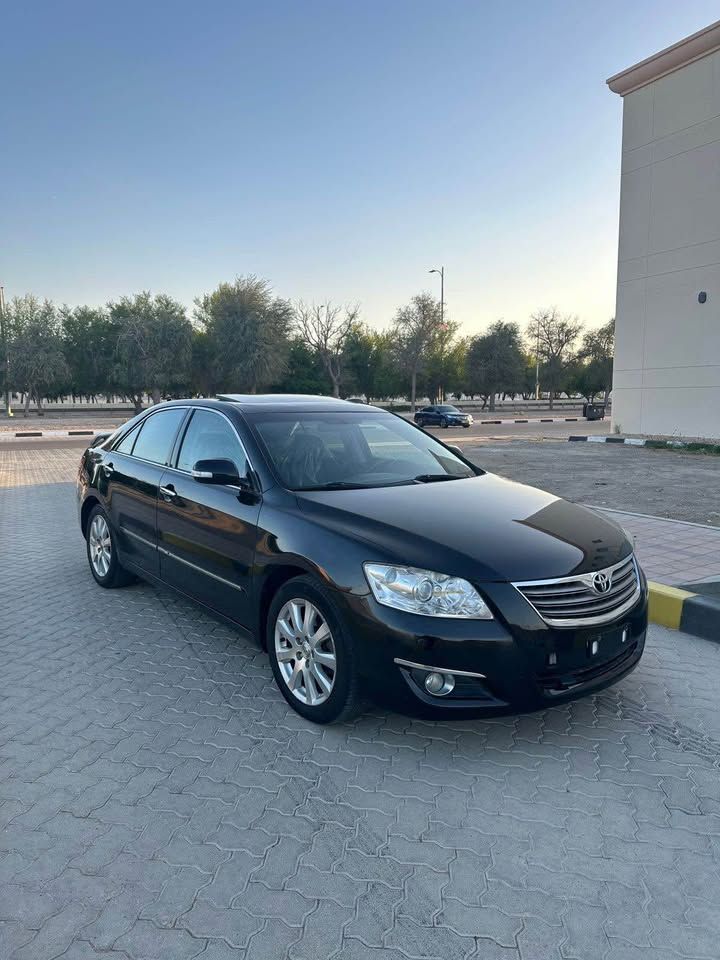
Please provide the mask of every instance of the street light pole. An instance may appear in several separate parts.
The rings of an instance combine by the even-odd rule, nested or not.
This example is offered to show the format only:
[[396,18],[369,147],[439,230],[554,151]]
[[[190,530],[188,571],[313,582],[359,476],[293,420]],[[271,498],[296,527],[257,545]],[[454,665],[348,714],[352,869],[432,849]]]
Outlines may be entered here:
[[540,320],[538,317],[537,326],[536,353],[536,376],[535,397],[536,401],[540,399],[539,370],[540,360],[539,356],[540,336]]
[[7,328],[5,308],[4,287],[0,286],[0,338],[2,342],[4,357],[5,379],[5,407],[7,416],[12,417],[10,385],[9,333]]
[[439,269],[432,268],[428,273],[436,273],[440,275],[441,291],[440,301],[441,315],[440,319],[441,327],[444,325],[444,266]]
[[[440,323],[441,331],[444,331],[444,267],[442,265],[440,269],[433,268],[428,273],[436,273],[440,275],[441,294],[440,299]],[[440,399],[444,401],[444,388],[441,387],[441,395]]]

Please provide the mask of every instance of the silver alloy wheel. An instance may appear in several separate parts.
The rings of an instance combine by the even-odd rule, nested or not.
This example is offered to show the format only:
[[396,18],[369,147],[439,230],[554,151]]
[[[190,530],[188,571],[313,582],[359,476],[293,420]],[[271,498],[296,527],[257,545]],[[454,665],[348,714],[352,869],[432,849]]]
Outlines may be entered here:
[[329,626],[320,612],[310,601],[302,598],[294,598],[285,603],[277,616],[274,634],[275,652],[281,675],[288,689],[301,703],[311,706],[317,706],[325,702],[333,690],[337,668],[335,645]]
[[90,559],[93,569],[99,577],[104,578],[109,571],[111,560],[111,537],[109,528],[105,517],[98,513],[92,520],[88,538]]

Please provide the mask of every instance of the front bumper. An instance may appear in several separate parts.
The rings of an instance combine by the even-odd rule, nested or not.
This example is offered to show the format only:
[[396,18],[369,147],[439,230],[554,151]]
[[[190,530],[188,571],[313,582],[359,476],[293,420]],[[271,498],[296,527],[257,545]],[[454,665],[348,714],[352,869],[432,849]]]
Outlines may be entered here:
[[[642,657],[647,626],[647,586],[642,576],[642,591],[635,605],[623,615],[601,626],[589,628],[550,628],[515,588],[509,583],[483,584],[483,593],[496,615],[492,621],[430,618],[398,611],[378,604],[371,596],[345,596],[354,639],[358,645],[358,661],[367,693],[395,708],[410,713],[435,716],[492,715],[539,710],[601,690],[631,672]],[[427,693],[422,682],[430,670],[453,674],[456,684],[451,694],[439,698]]]

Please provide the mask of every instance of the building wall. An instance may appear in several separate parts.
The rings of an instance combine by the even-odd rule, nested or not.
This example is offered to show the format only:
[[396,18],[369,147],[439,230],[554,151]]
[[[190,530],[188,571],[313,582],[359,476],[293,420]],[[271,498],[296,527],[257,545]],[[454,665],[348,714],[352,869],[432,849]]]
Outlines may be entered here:
[[[613,424],[627,433],[720,437],[720,51],[716,51],[624,96],[622,171],[616,323],[616,352],[613,397]],[[707,291],[707,303],[698,303],[698,292]]]

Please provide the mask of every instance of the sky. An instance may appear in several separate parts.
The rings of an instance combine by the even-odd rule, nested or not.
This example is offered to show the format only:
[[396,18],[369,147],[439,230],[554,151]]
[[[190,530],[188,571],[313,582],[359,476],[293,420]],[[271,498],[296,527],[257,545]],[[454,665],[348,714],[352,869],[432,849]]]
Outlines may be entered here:
[[374,327],[387,326],[398,307],[422,289],[440,293],[432,268],[444,266],[446,310],[470,335],[499,318],[525,325],[535,309],[553,304],[594,327],[614,313],[622,103],[604,84],[607,77],[718,19],[718,0],[440,0],[192,0],[110,3],[37,0],[4,5],[0,70],[0,281],[9,297],[29,292],[61,302],[98,304],[145,289],[168,293],[191,308],[194,298],[239,275],[255,274],[268,279],[278,295],[295,300],[360,303],[363,318]]

